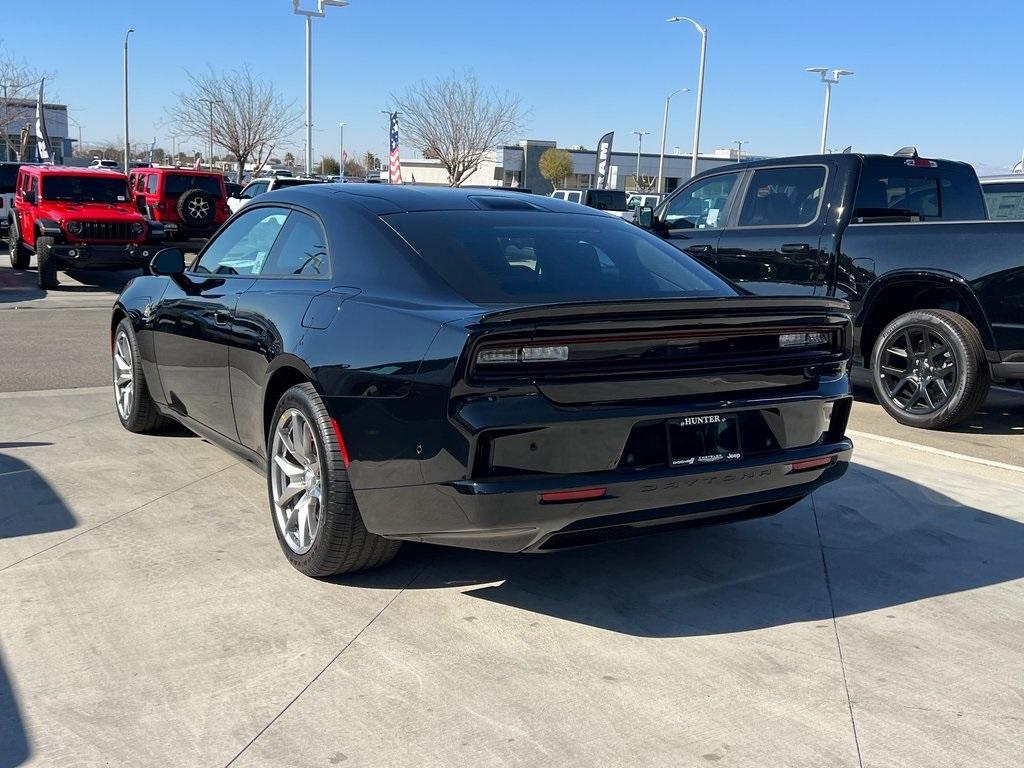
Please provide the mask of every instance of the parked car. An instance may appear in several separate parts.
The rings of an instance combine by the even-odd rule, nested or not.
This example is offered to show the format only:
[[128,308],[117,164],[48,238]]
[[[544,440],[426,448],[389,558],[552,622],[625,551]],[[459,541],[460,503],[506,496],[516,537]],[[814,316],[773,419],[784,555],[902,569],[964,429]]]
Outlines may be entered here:
[[627,205],[626,191],[611,189],[597,189],[589,188],[578,190],[555,190],[551,196],[555,198],[562,199],[600,210],[628,221],[633,221],[635,212]]
[[980,179],[984,196],[989,219],[1001,219],[1024,220],[1024,174],[1013,174],[1009,175],[984,177]]
[[28,269],[32,253],[36,255],[39,288],[47,289],[58,288],[57,271],[73,268],[84,269],[134,269],[147,266],[163,237],[163,226],[160,222],[146,220],[135,207],[128,189],[127,178],[124,174],[108,170],[46,165],[24,165],[19,169],[13,215],[9,218],[11,265],[16,269]]
[[120,169],[120,164],[118,161],[99,158],[94,158],[88,167],[95,168]]
[[39,165],[35,163],[7,162],[0,162],[0,238],[7,239],[9,235],[9,226],[13,213],[13,208],[19,168],[23,165]]
[[151,167],[132,170],[129,175],[129,184],[138,209],[150,219],[163,223],[166,239],[170,240],[208,237],[231,215],[227,203],[228,197],[223,175],[215,172],[187,169]]
[[852,303],[855,358],[870,370],[875,392],[885,410],[901,423],[924,428],[946,428],[968,419],[985,399],[991,382],[1020,382],[1024,377],[1024,329],[1018,297],[1024,292],[1024,222],[986,222],[985,201],[974,169],[963,163],[922,158],[910,147],[896,156],[844,154],[783,158],[719,167],[696,176],[655,209],[640,209],[640,221],[681,250],[756,294],[833,296]]
[[319,179],[287,176],[259,177],[246,185],[237,196],[228,198],[227,204],[231,213],[235,213],[243,207],[253,198],[275,190],[295,186],[322,183]]
[[243,188],[243,185],[236,182],[225,180],[224,183],[226,193],[228,197],[237,197],[241,192]]
[[850,319],[844,302],[810,295],[789,299],[751,297],[646,231],[588,208],[542,197],[495,191],[349,184],[290,188],[263,195],[230,220],[187,267],[179,249],[165,249],[152,260],[153,276],[134,279],[117,300],[111,318],[115,402],[120,422],[131,432],[148,432],[172,418],[266,473],[271,519],[284,554],[299,571],[317,577],[381,565],[392,559],[402,539],[508,552],[552,550],[703,522],[744,519],[778,512],[846,472],[853,444],[844,436],[849,410]]
[[654,207],[660,203],[664,196],[658,193],[641,193],[633,192],[627,194],[627,205],[634,213],[638,209],[645,206]]

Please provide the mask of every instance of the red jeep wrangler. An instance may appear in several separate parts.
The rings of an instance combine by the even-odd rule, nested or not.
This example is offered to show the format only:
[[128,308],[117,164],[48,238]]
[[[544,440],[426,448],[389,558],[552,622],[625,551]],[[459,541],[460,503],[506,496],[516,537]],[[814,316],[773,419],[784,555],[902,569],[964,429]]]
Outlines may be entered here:
[[230,215],[223,175],[217,173],[198,170],[154,167],[133,169],[129,176],[130,188],[140,211],[150,219],[163,223],[167,240],[211,236]]
[[163,226],[157,222],[146,221],[132,202],[125,174],[106,170],[51,166],[22,166],[18,173],[9,240],[12,266],[16,269],[27,269],[32,253],[36,253],[39,285],[43,289],[57,288],[57,271],[71,268],[118,269],[144,268],[158,249],[163,238]]

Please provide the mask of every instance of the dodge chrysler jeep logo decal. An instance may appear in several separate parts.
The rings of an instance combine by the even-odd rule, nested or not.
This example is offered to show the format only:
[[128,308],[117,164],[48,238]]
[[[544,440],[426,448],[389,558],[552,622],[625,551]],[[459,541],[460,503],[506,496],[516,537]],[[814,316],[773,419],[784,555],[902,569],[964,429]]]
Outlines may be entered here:
[[722,419],[720,415],[716,414],[711,415],[687,417],[680,420],[680,426],[688,426],[702,424],[720,423]]

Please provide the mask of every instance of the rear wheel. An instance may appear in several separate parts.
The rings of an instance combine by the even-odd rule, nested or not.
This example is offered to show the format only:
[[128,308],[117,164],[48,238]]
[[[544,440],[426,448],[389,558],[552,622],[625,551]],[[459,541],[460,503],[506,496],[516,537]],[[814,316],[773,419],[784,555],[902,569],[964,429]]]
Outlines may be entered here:
[[879,402],[892,417],[906,425],[929,429],[939,429],[952,426],[970,417],[984,401],[990,388],[990,372],[978,329],[960,314],[942,310],[917,310],[898,317],[884,329],[876,342],[872,356],[872,383]]
[[55,289],[59,287],[57,275],[57,264],[52,252],[52,247],[55,241],[53,237],[37,237],[35,245],[37,260],[37,275],[39,289]]
[[31,256],[29,249],[23,244],[17,227],[16,220],[12,217],[10,222],[8,238],[10,256],[12,267],[17,270],[25,270],[29,268]]
[[138,343],[129,319],[122,319],[115,331],[112,352],[113,391],[119,419],[125,429],[138,433],[152,432],[167,425],[168,420],[160,414],[151,398],[142,369]]
[[299,384],[287,390],[278,403],[269,429],[267,472],[269,499],[276,533],[284,554],[294,567],[308,576],[320,577],[378,567],[390,561],[398,551],[401,542],[387,540],[366,530],[353,495],[338,440],[325,407],[311,384]]

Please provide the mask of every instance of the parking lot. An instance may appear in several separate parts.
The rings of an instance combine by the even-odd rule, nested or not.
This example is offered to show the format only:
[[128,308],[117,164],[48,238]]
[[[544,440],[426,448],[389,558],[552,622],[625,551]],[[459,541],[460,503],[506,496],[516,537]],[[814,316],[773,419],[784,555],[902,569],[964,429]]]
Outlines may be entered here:
[[318,581],[303,577],[282,558],[267,511],[265,479],[217,448],[179,428],[154,436],[130,435],[119,426],[108,387],[109,305],[128,274],[61,275],[63,290],[44,294],[0,252],[0,766],[386,766],[1018,766],[1024,763],[1024,505],[1024,394],[995,389],[983,411],[955,432],[929,433],[898,426],[860,389],[851,424],[856,460],[847,476],[776,517],[540,556],[512,556],[408,545],[388,569]]

